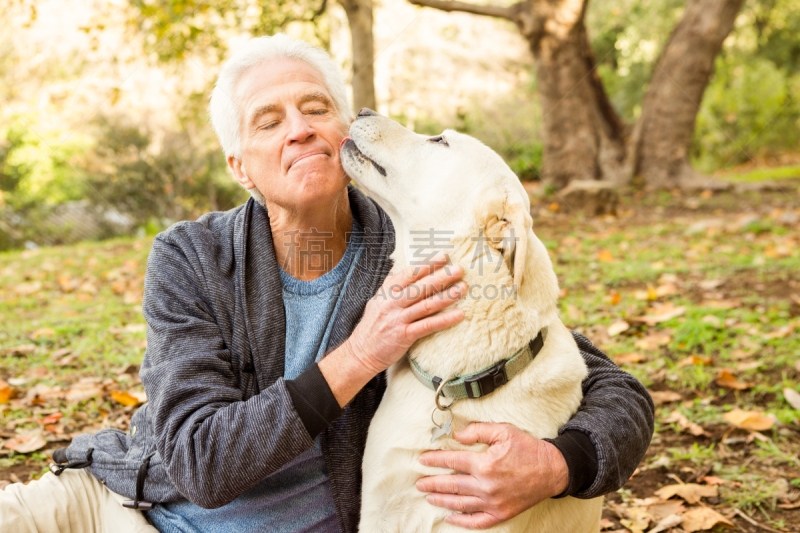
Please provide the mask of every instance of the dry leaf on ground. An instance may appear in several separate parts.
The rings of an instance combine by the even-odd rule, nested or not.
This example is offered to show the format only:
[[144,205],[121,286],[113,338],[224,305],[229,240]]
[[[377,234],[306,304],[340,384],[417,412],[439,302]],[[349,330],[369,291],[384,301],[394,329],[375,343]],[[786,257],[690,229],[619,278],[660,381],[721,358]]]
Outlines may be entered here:
[[685,430],[693,435],[698,436],[705,435],[706,433],[704,429],[699,425],[688,420],[686,416],[676,410],[671,413],[670,416],[663,420],[667,423],[676,423],[681,430]]
[[709,485],[720,485],[724,484],[729,483],[729,481],[715,476],[704,476],[698,480]]
[[139,404],[139,399],[124,391],[110,391],[110,394],[113,399],[119,403],[126,406],[134,406]]
[[729,423],[739,428],[754,431],[763,431],[771,429],[775,422],[775,418],[768,416],[761,412],[757,411],[744,411],[739,409],[735,409],[723,415],[723,419]]
[[0,379],[0,404],[4,404],[9,402],[11,397],[12,393],[10,385],[6,382]]
[[650,313],[647,315],[631,318],[630,321],[640,322],[650,326],[667,321],[680,316],[684,314],[686,310],[685,306],[676,307],[670,304],[665,304],[659,307],[650,309]]
[[637,507],[626,508],[624,512],[626,517],[619,521],[624,526],[629,529],[631,533],[643,533],[652,519],[645,509]]
[[676,392],[667,390],[669,391],[648,391],[653,399],[654,404],[658,406],[663,404],[675,402],[683,400],[683,396]]
[[678,368],[682,368],[688,366],[710,366],[714,363],[710,357],[701,357],[696,355],[692,355],[682,360],[677,364]]
[[614,356],[614,361],[619,364],[624,363],[637,363],[642,362],[646,360],[645,356],[641,354],[633,352],[633,353],[622,354],[620,355]]
[[622,320],[623,321],[618,321],[613,323],[608,327],[607,331],[609,336],[613,337],[629,329],[630,325],[626,321]]
[[654,350],[661,346],[667,345],[671,339],[670,335],[661,333],[657,334],[649,335],[638,340],[634,343],[637,348],[647,351]]
[[674,496],[678,496],[690,504],[694,504],[700,502],[701,498],[708,497],[714,497],[718,496],[718,488],[715,486],[701,485],[693,483],[679,484],[666,486],[654,492],[658,497],[666,500]]
[[660,533],[666,531],[670,529],[678,526],[682,523],[683,519],[679,514],[673,514],[666,517],[657,523],[655,527],[647,533]]
[[598,253],[598,260],[602,262],[612,262],[614,259],[612,253],[608,250],[603,250]]
[[[793,389],[785,388],[783,391],[784,396],[791,407],[797,410],[800,410],[800,393]],[[0,396],[0,403],[2,403],[2,397]],[[0,395],[3,392],[0,389]]]
[[679,500],[669,500],[665,501],[660,501],[647,507],[648,512],[653,518],[654,520],[659,522],[672,515],[681,515],[685,510],[683,502]]
[[753,386],[751,383],[738,381],[734,375],[729,371],[723,369],[715,380],[716,384],[722,387],[737,390],[745,390]]
[[16,436],[3,442],[3,446],[8,449],[20,454],[26,454],[40,449],[46,446],[46,442],[43,435],[42,428],[30,431],[22,432]]
[[22,357],[27,356],[33,354],[36,350],[37,346],[33,344],[24,344],[18,346],[7,348],[0,351],[0,355],[9,355],[17,357]]
[[683,530],[689,533],[700,531],[710,530],[716,526],[721,526],[734,529],[735,525],[719,513],[708,507],[698,507],[689,510],[683,515],[682,526]]

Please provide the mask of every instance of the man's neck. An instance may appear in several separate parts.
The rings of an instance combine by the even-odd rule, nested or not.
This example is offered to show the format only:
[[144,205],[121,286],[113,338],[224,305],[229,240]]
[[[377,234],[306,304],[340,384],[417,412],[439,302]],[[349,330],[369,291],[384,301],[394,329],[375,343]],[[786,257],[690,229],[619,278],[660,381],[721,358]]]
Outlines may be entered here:
[[274,247],[278,263],[285,272],[297,279],[307,281],[316,279],[328,272],[340,261],[346,250],[347,244],[346,235],[352,228],[352,216],[347,188],[327,206],[319,207],[301,212],[288,210],[280,206],[267,202]]

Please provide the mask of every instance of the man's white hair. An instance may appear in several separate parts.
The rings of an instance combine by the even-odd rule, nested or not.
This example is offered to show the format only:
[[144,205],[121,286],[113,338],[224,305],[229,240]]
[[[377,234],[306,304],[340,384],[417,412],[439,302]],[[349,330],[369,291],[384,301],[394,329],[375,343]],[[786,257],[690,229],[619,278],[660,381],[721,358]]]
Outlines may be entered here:
[[[226,157],[241,158],[241,128],[243,116],[243,110],[237,99],[237,86],[239,81],[248,70],[267,61],[278,59],[290,59],[304,62],[319,72],[333,100],[334,105],[344,124],[348,124],[354,116],[348,102],[346,85],[339,68],[326,51],[311,45],[304,41],[292,39],[284,34],[280,33],[273,36],[264,36],[251,39],[223,64],[216,84],[211,95],[209,110],[212,125],[217,135]],[[249,190],[258,202],[264,203],[263,197],[256,188]]]

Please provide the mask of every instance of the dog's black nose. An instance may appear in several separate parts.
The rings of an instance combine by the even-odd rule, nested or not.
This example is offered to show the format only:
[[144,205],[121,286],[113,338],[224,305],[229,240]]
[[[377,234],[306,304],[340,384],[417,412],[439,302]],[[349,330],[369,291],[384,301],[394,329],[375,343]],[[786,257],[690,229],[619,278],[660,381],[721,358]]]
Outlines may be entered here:
[[376,112],[368,108],[363,108],[358,112],[357,117],[376,116],[377,114]]

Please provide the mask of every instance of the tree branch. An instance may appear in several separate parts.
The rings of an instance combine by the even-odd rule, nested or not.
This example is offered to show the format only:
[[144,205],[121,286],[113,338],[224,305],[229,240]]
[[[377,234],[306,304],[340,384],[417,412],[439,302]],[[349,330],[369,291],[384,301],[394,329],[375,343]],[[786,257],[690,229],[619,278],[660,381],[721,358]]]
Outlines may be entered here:
[[516,11],[511,7],[503,7],[483,5],[477,5],[465,2],[446,0],[409,0],[411,4],[429,7],[448,12],[454,11],[463,12],[493,17],[503,18],[508,20],[515,21]]

